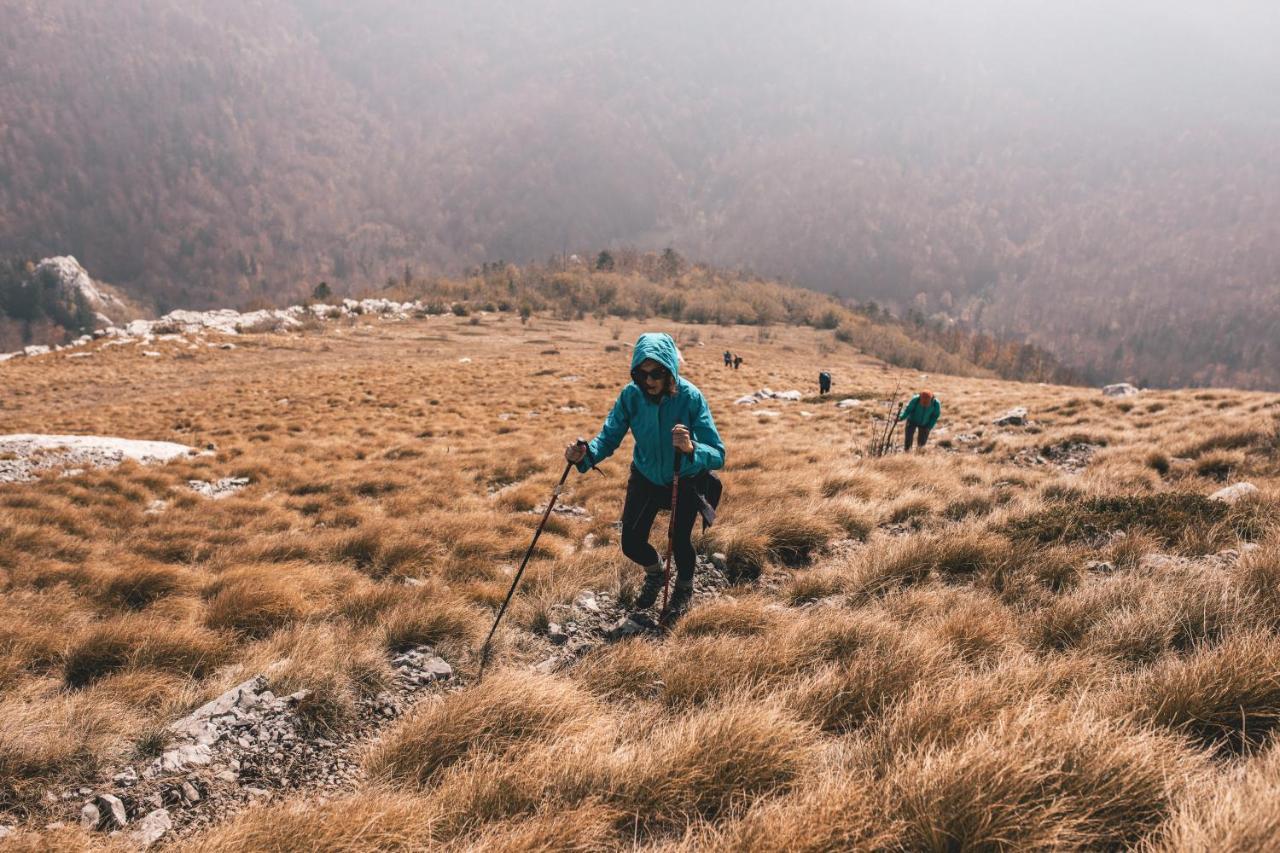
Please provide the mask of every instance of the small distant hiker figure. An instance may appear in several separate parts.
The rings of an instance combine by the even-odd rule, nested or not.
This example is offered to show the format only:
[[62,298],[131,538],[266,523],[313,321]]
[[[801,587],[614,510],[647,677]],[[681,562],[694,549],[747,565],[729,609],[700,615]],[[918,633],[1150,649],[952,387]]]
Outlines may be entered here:
[[735,355],[733,358],[733,367],[736,371],[740,367],[743,362],[743,358],[739,355]]
[[585,445],[569,444],[564,457],[582,472],[612,455],[630,429],[635,441],[621,524],[621,547],[625,556],[645,568],[644,584],[636,602],[637,609],[652,608],[664,586],[664,568],[659,554],[649,542],[650,531],[659,509],[671,509],[676,454],[680,454],[673,542],[674,559],[677,569],[676,583],[668,607],[668,618],[673,618],[688,608],[692,597],[696,555],[691,540],[693,525],[700,513],[709,521],[714,519],[713,504],[718,503],[719,483],[710,472],[724,467],[725,449],[704,396],[694,384],[679,376],[679,354],[673,339],[665,333],[644,333],[636,342],[631,363],[631,382],[622,389],[599,434]]
[[898,420],[906,420],[904,450],[909,452],[912,448],[913,439],[917,439],[917,449],[924,449],[930,432],[940,418],[941,406],[939,400],[929,391],[925,390],[914,396],[900,414]]
[[820,395],[824,396],[830,392],[831,386],[831,377],[830,373],[826,371],[822,371],[819,375],[819,383]]
[[726,350],[723,355],[724,363],[724,367],[731,367],[733,359],[732,355],[730,351]]

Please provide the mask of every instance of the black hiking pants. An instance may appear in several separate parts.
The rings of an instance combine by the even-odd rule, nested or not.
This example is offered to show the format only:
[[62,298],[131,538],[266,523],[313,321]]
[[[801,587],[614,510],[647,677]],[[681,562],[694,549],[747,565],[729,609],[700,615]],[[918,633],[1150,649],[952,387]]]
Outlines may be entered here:
[[[649,542],[650,533],[658,510],[670,510],[672,487],[655,485],[633,466],[630,473],[622,516],[621,547],[625,556],[646,568],[660,563],[661,559],[657,551]],[[691,478],[680,478],[677,513],[674,535],[674,559],[677,569],[677,583],[692,584],[696,559],[691,539],[693,527],[700,505],[697,486],[704,474]]]
[[913,439],[918,434],[918,447],[922,448],[926,445],[931,428],[920,426],[913,424],[908,421],[905,426],[905,450],[910,451],[912,447]]

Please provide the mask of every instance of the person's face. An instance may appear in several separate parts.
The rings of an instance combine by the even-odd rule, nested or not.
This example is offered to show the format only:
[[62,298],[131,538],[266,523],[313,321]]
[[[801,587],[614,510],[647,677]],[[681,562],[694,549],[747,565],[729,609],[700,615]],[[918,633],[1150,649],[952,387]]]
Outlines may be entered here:
[[662,392],[665,386],[668,373],[665,367],[653,359],[646,359],[638,365],[638,369],[644,374],[642,378],[642,385],[647,394],[651,396],[657,396]]

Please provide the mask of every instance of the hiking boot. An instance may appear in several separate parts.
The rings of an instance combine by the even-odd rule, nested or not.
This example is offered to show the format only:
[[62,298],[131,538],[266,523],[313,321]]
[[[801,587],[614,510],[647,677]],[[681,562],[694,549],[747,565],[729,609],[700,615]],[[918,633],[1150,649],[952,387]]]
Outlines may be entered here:
[[668,625],[684,614],[690,607],[693,594],[693,584],[686,585],[677,583],[669,601],[665,621]]
[[664,574],[660,566],[647,568],[643,586],[635,601],[635,609],[644,610],[653,607],[664,585]]

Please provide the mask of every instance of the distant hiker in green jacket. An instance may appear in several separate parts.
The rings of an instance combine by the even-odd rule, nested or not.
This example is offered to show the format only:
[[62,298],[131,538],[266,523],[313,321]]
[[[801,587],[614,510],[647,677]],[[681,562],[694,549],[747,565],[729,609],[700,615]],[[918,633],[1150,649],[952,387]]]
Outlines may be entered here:
[[941,407],[939,400],[929,391],[925,390],[914,396],[900,414],[898,420],[906,420],[905,433],[905,451],[910,452],[914,438],[918,438],[917,449],[923,449],[926,444],[930,433],[940,417]]
[[648,540],[658,510],[671,508],[673,473],[676,454],[682,455],[674,535],[674,556],[678,579],[667,611],[674,616],[686,610],[692,597],[696,555],[690,538],[710,471],[723,468],[725,451],[707,403],[698,388],[679,375],[679,355],[673,339],[665,333],[645,333],[636,342],[631,363],[631,382],[623,387],[599,434],[584,446],[572,443],[565,449],[565,460],[576,464],[581,473],[612,455],[629,429],[636,441],[622,516],[621,545],[624,555],[645,568],[645,581],[635,605],[642,610],[653,606],[665,580],[660,556]]

